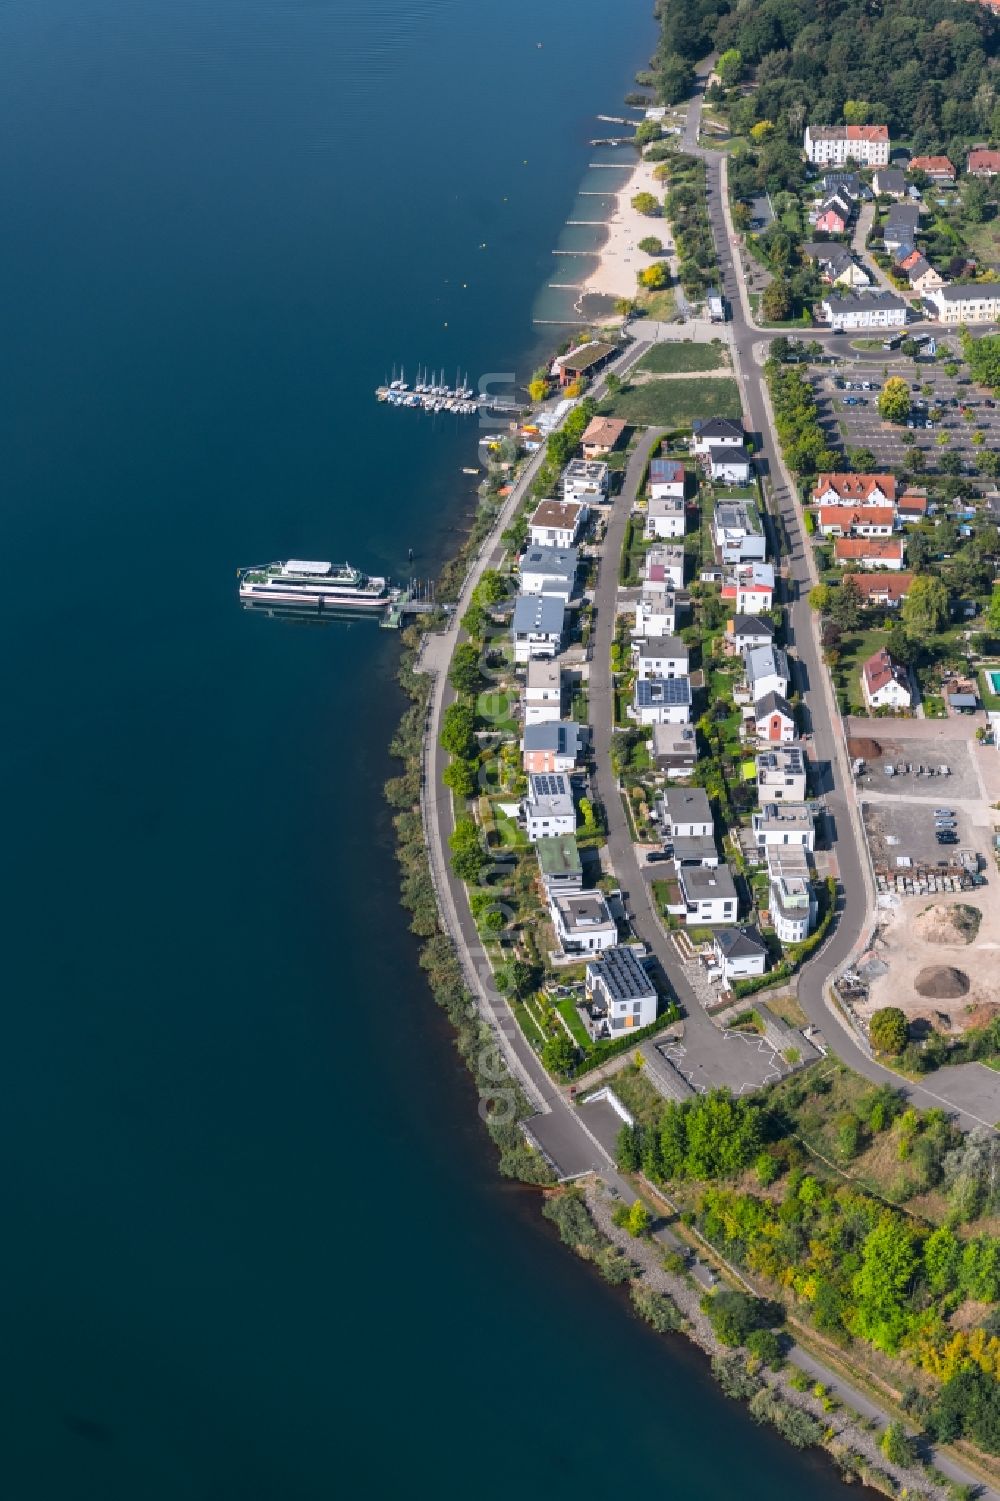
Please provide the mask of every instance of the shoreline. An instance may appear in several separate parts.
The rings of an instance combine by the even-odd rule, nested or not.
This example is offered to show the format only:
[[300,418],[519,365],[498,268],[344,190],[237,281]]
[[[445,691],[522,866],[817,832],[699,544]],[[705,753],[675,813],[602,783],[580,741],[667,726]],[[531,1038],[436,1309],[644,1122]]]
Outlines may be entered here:
[[[614,299],[634,297],[639,289],[637,279],[638,273],[667,259],[673,254],[673,244],[666,216],[652,217],[641,214],[631,206],[631,198],[640,192],[651,192],[661,199],[665,186],[654,177],[656,162],[639,159],[622,188],[615,194],[616,208],[606,223],[607,237],[603,246],[596,253],[599,263],[581,285],[578,303],[585,297],[597,295]],[[638,241],[653,234],[664,242],[665,256],[651,256],[638,248]]]
[[[521,1121],[535,1112],[523,1088],[534,1094],[529,1080],[522,1081],[506,1033],[506,1003],[483,972],[485,955],[464,942],[447,873],[434,869],[432,841],[428,834],[417,853],[437,901],[435,931],[425,948],[430,949],[441,936],[456,970],[465,1025],[481,1038],[492,1037],[493,1089],[484,1091],[481,1066],[463,1045],[461,1023],[453,1017],[459,1032],[459,1046],[481,1091],[481,1117],[494,1136],[491,1109],[505,1087],[514,1087],[520,1099],[520,1111],[507,1127],[510,1137],[521,1138],[521,1163],[530,1162],[537,1175],[528,1180],[540,1185],[552,1184],[552,1176],[522,1136]],[[438,778],[427,769],[433,768],[437,745],[437,721],[444,699],[451,656],[460,639],[458,617],[475,582],[490,562],[490,552],[506,514],[514,515],[526,497],[517,493],[527,482],[535,467],[531,459],[520,463],[513,491],[481,531],[477,526],[449,567],[457,581],[462,564],[467,565],[459,592],[459,608],[443,633],[428,621],[407,642],[415,647],[420,635],[418,677],[414,680],[412,662],[406,666],[407,677],[421,684],[414,696],[420,697],[423,726],[416,767],[420,774],[421,829],[427,832],[428,803],[438,793]],[[631,208],[630,197],[650,183],[663,190],[652,175],[656,163],[639,162],[617,195],[617,208],[608,224],[608,240],[599,255],[599,265],[581,288],[581,297],[595,295],[609,297],[634,295],[636,271],[663,258],[648,257],[636,247],[643,234],[655,234],[663,221],[644,217]],[[850,1443],[845,1456],[851,1462],[841,1466],[846,1478],[857,1478],[861,1472],[857,1460],[863,1457],[869,1483],[888,1480],[887,1494],[897,1494],[898,1476],[877,1449],[873,1452],[869,1432],[859,1419],[858,1439],[868,1436],[868,1445]],[[765,1402],[752,1403],[759,1388],[733,1391],[716,1369],[723,1391],[751,1405],[751,1412],[762,1421],[772,1421],[780,1433],[782,1424],[768,1412]],[[927,1490],[938,1478],[916,1470],[905,1478],[923,1485],[922,1495],[946,1496],[947,1490]],[[597,1213],[593,1217],[605,1238],[615,1245],[623,1234],[609,1224],[606,1232]],[[698,1334],[699,1322],[691,1317],[684,1331],[694,1344],[706,1348]],[[501,1173],[518,1173],[511,1154],[501,1146]],[[764,1376],[762,1385],[776,1388],[784,1384],[780,1374],[775,1382]],[[482,498],[477,521],[489,507],[489,498]],[[496,1007],[486,995],[487,986],[501,1003]],[[661,1282],[652,1282],[653,1291],[667,1290]],[[634,1298],[637,1313],[652,1323]],[[637,1259],[640,1252],[632,1245],[625,1248]],[[807,1441],[826,1449],[821,1439]],[[743,1362],[746,1356],[733,1353],[736,1361]],[[790,1405],[801,1408],[804,1404],[793,1400]],[[883,1418],[893,1415],[880,1408]],[[665,239],[665,250],[673,246]]]

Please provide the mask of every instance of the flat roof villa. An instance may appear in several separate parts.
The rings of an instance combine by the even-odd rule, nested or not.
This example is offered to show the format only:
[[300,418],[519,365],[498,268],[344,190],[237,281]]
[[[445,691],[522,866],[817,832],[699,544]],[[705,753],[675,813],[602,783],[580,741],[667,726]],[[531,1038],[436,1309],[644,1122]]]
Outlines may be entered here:
[[618,1036],[653,1024],[656,1020],[657,998],[655,986],[632,948],[620,945],[607,949],[599,959],[587,964],[585,985],[588,1002],[585,1022],[593,1038]]

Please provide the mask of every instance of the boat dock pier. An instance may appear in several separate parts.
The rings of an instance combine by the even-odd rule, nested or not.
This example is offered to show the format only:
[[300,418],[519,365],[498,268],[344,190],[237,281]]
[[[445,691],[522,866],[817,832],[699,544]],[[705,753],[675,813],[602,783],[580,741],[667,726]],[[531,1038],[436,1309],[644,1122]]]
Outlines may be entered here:
[[400,629],[406,616],[426,613],[435,607],[435,586],[433,581],[414,580],[391,600],[386,610],[380,618],[380,627],[386,629]]
[[418,369],[417,378],[411,387],[401,366],[398,379],[393,366],[393,379],[377,387],[374,393],[377,400],[390,406],[421,410],[434,413],[445,411],[460,415],[474,415],[484,412],[497,415],[515,416],[529,409],[528,404],[485,393],[476,393],[469,383],[468,376],[456,375],[455,386],[445,385],[444,374]]

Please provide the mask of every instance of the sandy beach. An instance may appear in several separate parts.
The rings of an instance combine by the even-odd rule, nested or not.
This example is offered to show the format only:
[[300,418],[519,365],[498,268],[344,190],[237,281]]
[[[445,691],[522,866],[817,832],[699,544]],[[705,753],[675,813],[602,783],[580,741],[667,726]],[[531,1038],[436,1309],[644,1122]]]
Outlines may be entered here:
[[652,218],[639,213],[631,207],[631,199],[639,192],[652,192],[662,204],[665,186],[654,177],[655,162],[640,161],[618,194],[615,211],[608,222],[608,239],[599,254],[599,262],[593,273],[582,284],[582,295],[599,294],[615,298],[633,296],[637,290],[637,273],[663,258],[650,257],[638,248],[638,241],[655,234],[669,252],[673,248],[669,225],[665,218]]

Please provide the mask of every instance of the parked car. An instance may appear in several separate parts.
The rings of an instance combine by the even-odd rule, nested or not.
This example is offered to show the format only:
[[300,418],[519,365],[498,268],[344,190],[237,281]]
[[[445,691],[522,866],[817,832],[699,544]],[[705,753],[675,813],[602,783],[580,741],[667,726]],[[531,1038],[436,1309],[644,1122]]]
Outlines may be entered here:
[[934,817],[949,818],[954,816],[954,810],[949,808],[936,808],[934,811]]
[[941,831],[936,834],[936,839],[938,843],[942,845],[949,844],[954,844],[958,842],[958,836],[956,832],[952,831]]

